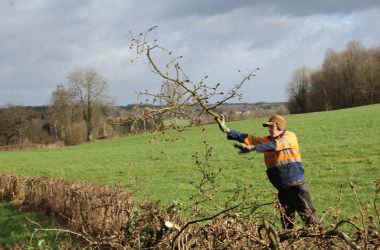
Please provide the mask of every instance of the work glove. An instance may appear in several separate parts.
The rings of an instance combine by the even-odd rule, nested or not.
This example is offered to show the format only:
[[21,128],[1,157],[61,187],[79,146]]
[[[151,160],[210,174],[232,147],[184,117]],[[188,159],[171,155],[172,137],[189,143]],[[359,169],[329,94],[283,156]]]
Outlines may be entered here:
[[225,133],[227,133],[231,130],[225,125],[225,119],[223,115],[219,115],[221,116],[215,118],[215,119],[218,123],[220,130]]
[[255,146],[254,145],[250,145],[243,143],[239,142],[235,142],[234,147],[239,149],[241,151],[238,153],[247,153],[255,150]]

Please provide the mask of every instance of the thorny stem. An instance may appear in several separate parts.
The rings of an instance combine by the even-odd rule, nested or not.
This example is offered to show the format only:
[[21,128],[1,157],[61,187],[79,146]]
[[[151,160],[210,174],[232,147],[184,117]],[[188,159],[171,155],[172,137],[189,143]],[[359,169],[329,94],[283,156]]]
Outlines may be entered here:
[[51,229],[37,228],[39,229],[35,229],[31,237],[30,242],[32,242],[35,235],[36,234],[41,231],[46,232],[57,232],[57,234],[62,233],[67,233],[78,236],[86,241],[89,245],[92,245],[97,244],[86,237],[82,234],[69,230],[63,229]]
[[378,210],[376,202],[379,200],[380,200],[380,196],[379,198],[378,196],[380,192],[380,180],[376,181],[375,180],[375,184],[377,188],[376,191],[374,201],[373,200],[375,213],[376,214],[379,225],[380,224],[380,220],[379,209]]
[[269,239],[270,243],[270,247],[271,249],[280,250],[281,248],[280,243],[280,239],[275,229],[267,220],[263,218],[262,220],[263,222],[259,228],[258,229],[258,233],[260,238],[263,240],[263,236],[261,234],[261,230],[264,229]]
[[363,225],[363,230],[360,231],[364,232],[364,244],[366,250],[367,248],[368,231],[367,228],[365,224],[365,217],[364,212],[360,203],[360,201],[357,193],[355,189],[355,185],[353,183],[350,179],[348,179],[351,189],[353,192],[355,196],[355,197],[359,212],[360,212],[362,227]]
[[357,225],[353,222],[349,220],[343,220],[339,222],[338,222],[332,231],[337,231],[338,228],[344,224],[349,224],[353,226],[358,230],[363,231],[363,229],[362,229]]
[[201,222],[209,220],[211,220],[217,217],[234,209],[235,209],[241,205],[240,203],[232,207],[226,209],[210,217],[199,219],[187,222],[180,230],[175,236],[172,241],[172,249],[174,249],[174,245],[176,241],[179,236],[186,228],[192,224]]
[[63,229],[36,229],[33,234],[32,237],[33,239],[33,235],[39,231],[55,231],[59,234],[60,233],[67,233],[78,236],[83,239],[91,245],[93,245],[97,243],[95,242],[94,242],[89,239],[82,234],[69,230]]

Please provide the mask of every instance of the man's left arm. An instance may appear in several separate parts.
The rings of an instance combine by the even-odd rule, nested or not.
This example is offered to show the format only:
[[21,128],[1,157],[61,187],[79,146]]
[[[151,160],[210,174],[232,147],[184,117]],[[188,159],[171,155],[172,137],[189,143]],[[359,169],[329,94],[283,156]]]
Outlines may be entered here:
[[274,140],[269,141],[271,142],[265,143],[260,142],[255,145],[257,153],[258,152],[262,152],[275,151],[276,147],[276,141]]
[[297,147],[298,147],[298,144],[297,139],[294,133],[288,132],[284,132],[281,136],[275,139],[270,140],[269,142],[263,143],[259,143],[255,145],[256,147],[256,151],[258,152],[279,151],[286,149]]

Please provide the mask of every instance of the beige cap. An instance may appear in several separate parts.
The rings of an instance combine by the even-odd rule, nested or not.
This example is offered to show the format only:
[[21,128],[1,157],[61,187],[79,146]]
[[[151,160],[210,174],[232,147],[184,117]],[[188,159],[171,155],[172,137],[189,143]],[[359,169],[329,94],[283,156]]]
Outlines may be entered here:
[[278,129],[282,131],[283,130],[285,130],[286,126],[286,121],[282,116],[278,115],[275,115],[269,118],[268,122],[267,122],[263,124],[264,127],[273,126],[275,124],[276,124]]

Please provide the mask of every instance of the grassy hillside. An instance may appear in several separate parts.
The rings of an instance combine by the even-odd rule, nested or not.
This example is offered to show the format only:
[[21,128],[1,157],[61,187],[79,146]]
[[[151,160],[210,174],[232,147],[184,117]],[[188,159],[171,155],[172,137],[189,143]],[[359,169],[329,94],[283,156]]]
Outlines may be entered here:
[[[189,202],[189,195],[195,191],[189,182],[199,180],[199,173],[195,169],[195,164],[192,156],[196,151],[201,155],[205,153],[204,140],[213,148],[210,164],[214,170],[220,168],[221,172],[217,180],[221,185],[219,193],[222,199],[226,191],[233,189],[237,183],[253,185],[253,191],[260,200],[267,201],[273,199],[270,191],[274,191],[266,177],[263,156],[257,153],[239,155],[232,146],[233,142],[226,140],[225,135],[220,132],[216,124],[204,126],[187,129],[180,133],[173,131],[124,137],[76,146],[35,151],[0,152],[0,172],[34,176],[47,176],[63,178],[80,182],[94,182],[123,185],[126,190],[135,191],[138,198],[143,199],[158,200],[165,204],[177,201],[185,204]],[[344,184],[342,207],[342,216],[349,216],[356,210],[354,197],[348,186],[348,178],[354,182],[363,202],[369,204],[373,201],[374,180],[380,178],[380,128],[380,104],[335,111],[286,116],[289,130],[297,133],[301,148],[307,178],[310,184],[318,212],[337,205],[340,184]],[[267,135],[267,130],[260,125],[267,119],[262,118],[235,122],[226,122],[230,128],[259,135]]]

